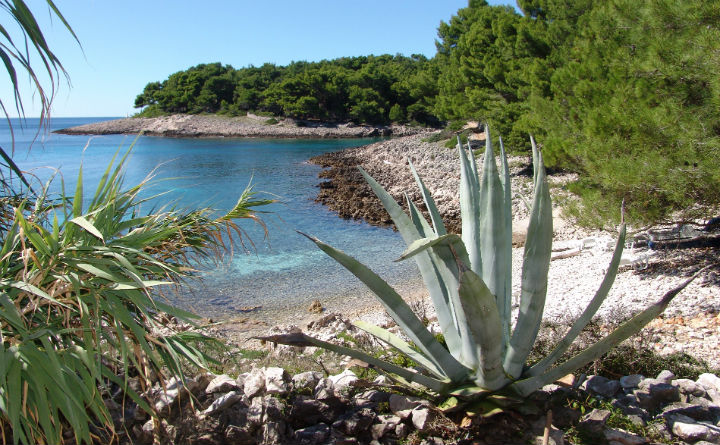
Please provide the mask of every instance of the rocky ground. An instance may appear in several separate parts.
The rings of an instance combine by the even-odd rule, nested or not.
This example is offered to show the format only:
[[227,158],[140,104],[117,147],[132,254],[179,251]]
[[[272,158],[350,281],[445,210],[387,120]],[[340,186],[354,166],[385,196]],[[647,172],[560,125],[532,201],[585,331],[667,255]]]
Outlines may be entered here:
[[[508,405],[486,417],[465,410],[443,411],[425,397],[351,361],[310,348],[301,349],[278,345],[264,360],[243,359],[220,372],[202,374],[180,381],[174,378],[164,382],[157,381],[141,395],[158,412],[158,418],[151,418],[119,391],[106,401],[122,443],[265,444],[413,444],[420,445],[551,444],[582,443],[587,444],[638,445],[663,443],[706,445],[720,441],[720,379],[715,374],[703,373],[689,378],[664,370],[650,377],[634,374],[611,379],[595,375],[568,376],[555,384],[547,385],[522,401],[505,400]],[[327,314],[306,328],[310,334],[318,338],[372,350],[380,347],[339,314]],[[130,387],[141,388],[137,377],[130,377]]]
[[278,120],[251,114],[239,117],[231,117],[211,115],[190,115],[177,114],[153,118],[127,118],[77,126],[56,131],[57,133],[78,135],[93,134],[137,134],[142,133],[146,135],[173,137],[258,137],[281,138],[355,138],[385,136],[403,136],[425,132],[424,128],[397,125],[381,126],[356,125],[351,123],[331,124],[285,119]]

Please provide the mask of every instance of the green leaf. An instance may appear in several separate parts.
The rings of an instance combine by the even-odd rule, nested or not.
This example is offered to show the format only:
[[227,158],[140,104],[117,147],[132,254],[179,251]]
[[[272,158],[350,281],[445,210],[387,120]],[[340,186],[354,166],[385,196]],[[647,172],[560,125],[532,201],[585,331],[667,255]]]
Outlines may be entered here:
[[429,212],[436,236],[444,236],[447,232],[436,204],[430,192],[425,185],[412,163],[408,158],[408,161],[410,168],[423,197],[426,206]]
[[352,323],[359,328],[390,345],[413,360],[425,369],[441,379],[445,379],[449,377],[430,360],[420,352],[414,349],[406,342],[386,329],[379,327],[361,320],[358,320]]
[[413,257],[418,254],[439,245],[452,246],[457,256],[458,261],[468,264],[468,256],[461,238],[455,234],[447,234],[439,237],[434,236],[429,238],[422,238],[417,240],[410,244],[406,250],[401,254],[400,258],[394,261],[401,261]]
[[494,296],[479,276],[470,270],[462,272],[459,291],[460,301],[464,311],[467,315],[470,329],[478,348],[479,366],[477,372],[477,385],[490,390],[496,390],[501,388],[509,382],[505,375],[502,362],[503,357],[502,330],[502,325]]
[[432,390],[442,394],[447,390],[449,382],[435,379],[424,375],[412,370],[406,369],[379,359],[363,352],[320,340],[299,332],[292,332],[294,333],[266,336],[253,338],[271,342],[303,347],[308,346],[315,346],[355,358],[377,367],[386,371],[397,375],[409,381],[418,383]]
[[[457,323],[450,299],[450,289],[454,288],[456,283],[446,282],[441,272],[438,262],[429,253],[417,255],[415,259],[426,287],[436,309],[439,323],[444,334],[449,349],[454,354],[461,349],[461,342]],[[410,244],[421,236],[413,221],[384,189],[369,175],[363,169],[359,168],[361,173],[383,205],[395,224],[406,244]]]
[[99,239],[104,242],[104,238],[102,234],[92,223],[82,216],[77,216],[69,221],[81,227],[91,234]]
[[467,378],[467,371],[430,333],[399,294],[381,278],[364,265],[348,255],[324,243],[316,238],[303,234],[311,240],[322,250],[352,273],[370,289],[377,297],[391,317],[398,323],[405,333],[418,347],[433,362],[453,381],[461,381]]
[[522,371],[526,360],[535,341],[540,325],[544,308],[548,282],[548,274],[551,256],[553,231],[552,222],[552,209],[543,160],[540,152],[533,153],[538,161],[536,168],[535,191],[525,247],[522,272],[520,306],[518,318],[505,359],[504,366],[507,373],[514,378],[518,378]]
[[635,334],[651,321],[663,312],[672,300],[676,296],[702,273],[711,266],[705,266],[679,285],[669,291],[659,300],[621,325],[605,337],[565,362],[547,371],[543,374],[520,380],[512,384],[509,388],[522,396],[526,396],[539,388],[556,380],[566,375],[570,372],[600,357],[613,347]]
[[524,375],[531,376],[542,374],[546,369],[554,364],[565,352],[591,320],[607,296],[614,282],[621,259],[626,236],[626,226],[622,225],[620,232],[610,264],[603,280],[598,290],[593,298],[584,311],[572,325],[570,329],[550,353],[528,370]]

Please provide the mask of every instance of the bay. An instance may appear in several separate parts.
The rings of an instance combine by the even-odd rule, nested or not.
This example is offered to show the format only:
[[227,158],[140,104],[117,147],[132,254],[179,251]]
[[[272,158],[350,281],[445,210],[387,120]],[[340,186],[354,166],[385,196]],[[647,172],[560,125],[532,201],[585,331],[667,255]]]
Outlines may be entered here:
[[[138,137],[117,135],[99,136],[76,136],[53,134],[51,130],[105,120],[110,118],[52,118],[49,131],[37,133],[37,120],[28,119],[23,127],[14,119],[15,147],[14,159],[21,169],[44,181],[56,174],[51,190],[60,191],[60,175],[64,179],[66,190],[73,191],[81,161],[87,197],[92,191],[114,154],[134,145],[126,170],[125,186],[134,185],[153,172],[156,178],[148,194],[165,194],[152,202],[158,207],[168,205],[189,209],[207,205],[222,213],[233,207],[244,188],[251,182],[259,197],[277,199],[278,203],[266,207],[261,217],[269,232],[266,240],[261,226],[250,221],[240,222],[245,234],[243,241],[247,251],[237,248],[219,263],[197,264],[202,280],[191,280],[176,291],[166,293],[173,303],[204,316],[225,317],[236,315],[249,307],[262,306],[263,311],[294,311],[315,299],[344,298],[364,293],[363,285],[296,231],[311,234],[347,252],[369,265],[393,285],[417,279],[418,273],[413,262],[394,262],[405,246],[398,234],[389,229],[374,227],[362,222],[345,220],[314,201],[317,191],[319,167],[308,163],[309,157],[373,142],[373,139],[334,140],[221,138],[186,138]],[[12,142],[6,122],[0,128],[0,144],[7,152]],[[143,211],[152,207],[146,204]]]

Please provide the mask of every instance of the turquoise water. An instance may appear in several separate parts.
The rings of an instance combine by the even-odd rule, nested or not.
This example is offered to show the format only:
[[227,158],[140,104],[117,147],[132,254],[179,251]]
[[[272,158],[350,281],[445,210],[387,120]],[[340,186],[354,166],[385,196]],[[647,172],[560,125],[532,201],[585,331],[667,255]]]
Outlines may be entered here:
[[[224,212],[233,206],[242,191],[251,180],[260,196],[277,198],[280,202],[266,208],[270,213],[262,216],[269,231],[269,238],[264,240],[262,228],[250,222],[240,223],[255,247],[247,254],[238,253],[219,264],[200,264],[202,280],[192,282],[170,297],[174,303],[207,316],[234,315],[247,306],[261,306],[265,309],[295,309],[313,299],[357,293],[364,286],[295,230],[309,233],[359,258],[392,283],[402,283],[418,276],[413,262],[394,263],[404,246],[398,234],[389,229],[376,228],[361,222],[344,220],[315,202],[320,168],[307,162],[311,156],[373,142],[372,139],[335,140],[210,138],[205,139],[164,138],[143,136],[136,141],[127,169],[126,185],[130,186],[140,181],[157,167],[157,178],[173,178],[160,181],[151,189],[153,193],[168,192],[156,201],[157,205],[170,203],[185,208],[209,206]],[[15,163],[43,180],[59,168],[68,189],[73,191],[79,165],[82,159],[86,196],[92,191],[118,147],[127,147],[136,139],[132,136],[73,136],[42,133],[28,150],[36,131],[36,121],[29,120],[23,130],[15,120]],[[51,130],[104,120],[109,118],[54,118],[51,122]],[[9,152],[10,137],[6,122],[0,128],[0,145]]]

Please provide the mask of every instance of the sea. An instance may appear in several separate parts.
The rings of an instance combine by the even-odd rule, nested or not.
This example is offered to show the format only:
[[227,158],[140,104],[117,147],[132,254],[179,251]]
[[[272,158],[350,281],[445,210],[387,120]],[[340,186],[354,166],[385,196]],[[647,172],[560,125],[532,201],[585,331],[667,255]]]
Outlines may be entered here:
[[[74,191],[80,165],[83,169],[83,185],[88,199],[113,156],[133,146],[125,171],[125,186],[131,187],[153,173],[154,180],[146,196],[160,195],[140,210],[170,206],[183,209],[211,207],[220,215],[233,207],[245,187],[251,184],[258,197],[276,199],[276,203],[260,209],[264,227],[251,220],[239,221],[244,233],[242,239],[234,239],[235,249],[220,260],[193,264],[199,271],[197,276],[176,289],[166,289],[164,295],[171,303],[206,317],[232,317],[249,311],[292,312],[305,309],[312,300],[347,299],[349,304],[359,295],[367,295],[364,285],[297,231],[313,235],[362,261],[393,285],[419,279],[419,274],[414,262],[394,262],[405,248],[400,236],[391,229],[375,227],[360,221],[346,220],[314,201],[318,190],[320,167],[307,162],[313,156],[371,143],[378,139],[318,139],[196,138],[173,138],[117,135],[83,136],[54,134],[54,130],[111,119],[107,117],[91,118],[52,118],[46,128],[38,128],[38,119],[11,120],[14,137],[14,162],[37,181],[44,182],[52,178],[51,193],[59,193],[63,184],[68,193]],[[4,121],[0,126],[0,146],[9,153],[13,144],[9,124]]]

